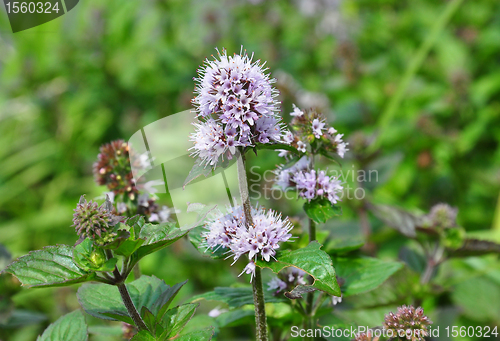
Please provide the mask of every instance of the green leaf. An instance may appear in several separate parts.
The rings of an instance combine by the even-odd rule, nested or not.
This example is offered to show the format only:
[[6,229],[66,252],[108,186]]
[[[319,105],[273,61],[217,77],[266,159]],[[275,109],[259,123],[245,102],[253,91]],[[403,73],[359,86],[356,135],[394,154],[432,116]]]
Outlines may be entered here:
[[266,262],[262,260],[257,260],[256,265],[262,268],[270,268],[273,272],[278,273],[284,268],[292,266],[300,269],[311,275],[314,279],[313,287],[317,290],[323,291],[331,295],[340,296],[341,292],[336,279],[336,274],[329,255],[320,249],[321,245],[315,241],[310,243],[307,247],[293,251],[286,251],[278,253],[275,257],[277,261]]
[[66,245],[47,246],[41,250],[33,251],[26,255],[19,258],[9,265],[5,271],[17,277],[21,282],[23,286],[32,287],[43,287],[64,286],[93,280],[95,277],[95,272],[88,272],[78,267],[73,260],[73,248]]
[[456,306],[460,307],[465,316],[476,321],[500,321],[500,310],[497,308],[500,307],[500,286],[489,278],[483,276],[477,277],[471,278],[455,285],[451,291],[451,299]]
[[[322,230],[328,231],[329,235],[328,239],[324,243],[324,251],[330,254],[335,253],[346,253],[358,249],[364,245],[364,240],[359,223],[358,221],[350,220],[345,221],[331,220],[322,226]],[[319,235],[318,231],[316,235]]]
[[210,176],[212,173],[213,167],[209,165],[203,163],[202,159],[198,158],[197,158],[194,163],[194,164],[185,181],[184,180],[183,188],[184,188],[191,182],[197,178],[202,175],[206,177]]
[[48,318],[43,314],[38,312],[26,310],[16,309],[11,312],[4,313],[2,310],[0,321],[0,328],[19,328],[31,324],[37,324],[46,320]]
[[178,228],[177,229],[173,223],[166,223],[162,224],[146,224],[142,229],[140,233],[140,238],[146,240],[144,244],[135,251],[132,256],[134,265],[139,260],[149,254],[160,250],[172,244],[186,235],[190,230],[182,230]]
[[404,210],[397,207],[386,205],[372,204],[368,206],[375,216],[381,220],[386,224],[391,227],[395,229],[404,235],[408,237],[412,238],[416,237],[416,230],[418,226],[422,226],[422,221],[421,217]]
[[165,331],[160,338],[174,338],[178,335],[193,316],[198,305],[189,303],[179,306],[168,311],[164,316],[160,322],[160,324],[164,327]]
[[385,261],[374,258],[362,257],[351,258],[345,257],[337,257],[333,259],[333,265],[337,272],[338,277],[345,281],[342,290],[344,296],[355,295],[375,289],[387,280],[392,275],[404,266],[399,262]]
[[108,261],[104,252],[101,248],[96,248],[90,239],[86,238],[83,242],[74,247],[73,254],[73,259],[76,264],[81,268],[87,271],[102,271],[107,272],[113,270],[117,262],[117,258],[111,258]]
[[212,338],[214,333],[214,329],[215,328],[211,327],[202,330],[190,332],[186,334],[181,335],[176,338],[175,337],[175,341],[210,341]]
[[[253,304],[253,295],[251,287],[240,287],[236,288],[230,287],[216,287],[213,291],[198,295],[191,298],[191,302],[196,302],[203,299],[207,300],[211,300],[223,302],[227,304],[231,308],[237,308],[249,304]],[[264,291],[265,302],[268,303],[286,302],[286,300],[280,297],[274,296],[268,291]]]
[[[79,288],[77,295],[80,304],[85,311],[92,316],[107,320],[117,320],[133,324],[123,303],[117,287],[104,284],[93,284],[91,285],[84,285]],[[143,276],[138,279],[126,285],[132,300],[138,311],[145,307],[151,311],[153,315],[157,316],[165,312],[171,302],[180,289],[186,282],[179,283],[171,287],[167,285],[164,281],[152,276]]]
[[454,257],[462,257],[479,256],[488,254],[493,253],[500,254],[500,243],[498,243],[491,241],[475,239],[470,238],[466,238],[463,242],[463,244],[460,248],[453,250],[448,251],[449,256]]
[[156,318],[153,314],[147,307],[143,306],[141,310],[140,314],[144,322],[150,331],[155,331],[156,329]]
[[342,214],[342,208],[332,205],[327,198],[318,198],[304,204],[303,208],[310,219],[317,223],[324,223],[334,216],[338,216]]
[[87,324],[86,324],[84,316],[80,310],[75,311],[65,315],[61,317],[47,328],[42,335],[37,338],[37,341],[84,341],[88,340]]
[[131,255],[137,250],[138,250],[145,241],[144,239],[139,239],[135,240],[129,239],[127,240],[126,240],[117,248],[114,251],[115,254],[121,255],[125,257],[129,257]]
[[130,341],[156,341],[159,340],[155,337],[149,332],[145,330],[141,330],[143,331],[139,331]]

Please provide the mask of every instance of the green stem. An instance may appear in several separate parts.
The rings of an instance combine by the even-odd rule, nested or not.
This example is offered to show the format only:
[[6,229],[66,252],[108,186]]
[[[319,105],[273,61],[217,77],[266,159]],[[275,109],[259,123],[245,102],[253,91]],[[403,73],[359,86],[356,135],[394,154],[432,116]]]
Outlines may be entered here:
[[[120,295],[129,315],[132,319],[139,330],[148,330],[148,329],[138,312],[132,301],[124,282],[128,274],[129,273],[125,273],[125,276],[122,276],[116,265],[112,273],[114,277],[112,283],[118,287]],[[108,259],[114,258],[111,250],[106,250],[106,255]],[[125,265],[128,260],[125,260]],[[127,272],[126,268],[124,272]]]
[[[306,320],[306,329],[314,329],[314,313],[313,309],[314,303],[314,292],[310,292],[307,294],[306,303],[306,313],[307,311]],[[316,226],[315,222],[311,219],[309,217],[309,242],[315,241],[316,239]],[[312,338],[306,337],[303,339],[306,341],[313,340]],[[313,281],[311,277],[311,284],[312,282]]]
[[[254,277],[252,281],[252,287],[255,311],[256,329],[256,341],[268,341],[267,322],[265,308],[265,303],[262,284],[261,269],[256,265]],[[246,173],[244,150],[239,158],[237,158],[237,168],[239,187],[247,227],[253,225],[253,219],[251,213],[251,207],[250,203],[248,185]]]
[[132,301],[125,284],[123,283],[119,283],[121,284],[117,284],[122,300],[127,310],[129,315],[132,319],[139,330],[148,330],[148,329],[138,312]]

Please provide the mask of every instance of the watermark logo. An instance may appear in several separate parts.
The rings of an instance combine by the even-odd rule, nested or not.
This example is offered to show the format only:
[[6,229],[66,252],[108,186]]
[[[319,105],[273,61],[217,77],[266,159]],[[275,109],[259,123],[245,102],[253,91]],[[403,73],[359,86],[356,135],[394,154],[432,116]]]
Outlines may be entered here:
[[78,4],[79,0],[21,0],[3,0],[5,7],[13,33],[22,31],[41,25],[57,18],[65,14],[74,8]]
[[215,171],[210,171],[210,166],[207,167],[208,172],[185,184],[195,163],[195,158],[189,155],[189,149],[194,145],[188,138],[194,131],[194,127],[191,123],[196,121],[196,113],[188,110],[165,117],[150,124],[135,133],[128,141],[131,159],[140,160],[141,162],[132,163],[132,172],[135,182],[145,184],[151,193],[166,194],[175,210],[178,223],[181,228],[185,229],[197,226],[200,221],[200,216],[217,208],[222,210],[240,197],[238,182],[236,161],[239,155],[237,155],[223,167],[217,167]]

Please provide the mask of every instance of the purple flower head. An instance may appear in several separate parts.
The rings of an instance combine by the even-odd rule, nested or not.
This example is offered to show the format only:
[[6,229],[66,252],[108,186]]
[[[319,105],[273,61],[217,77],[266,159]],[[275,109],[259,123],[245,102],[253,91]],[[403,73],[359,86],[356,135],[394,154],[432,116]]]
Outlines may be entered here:
[[343,190],[342,182],[336,176],[328,176],[325,171],[309,170],[309,158],[305,156],[298,160],[299,161],[289,168],[278,167],[278,168],[275,172],[276,176],[275,181],[276,185],[285,191],[288,190],[293,189],[297,190],[300,196],[310,201],[317,198],[323,197],[328,199],[332,204],[336,204],[341,199],[340,195]]
[[[316,145],[316,149],[320,148],[329,153],[336,153],[342,158],[344,157],[348,144],[342,140],[343,134],[338,134],[336,129],[327,125],[325,116],[313,110],[308,110],[302,111],[293,104],[294,111],[289,114],[293,117],[291,124],[292,136],[286,135],[283,139],[302,153],[306,153],[308,149],[311,150],[310,146]],[[284,153],[280,150],[280,156],[284,157],[288,157],[288,153]]]
[[[195,78],[196,84],[195,92],[196,96],[192,101],[201,123],[195,123],[196,131],[191,137],[194,145],[192,154],[198,156],[208,164],[214,165],[221,156],[231,158],[235,153],[236,147],[245,146],[252,146],[256,143],[268,143],[281,142],[283,137],[283,125],[280,118],[277,114],[279,110],[279,103],[276,99],[278,92],[272,85],[276,80],[270,78],[260,60],[252,61],[254,55],[248,56],[245,50],[230,57],[224,49],[221,54],[218,50],[218,59],[206,60],[204,64],[198,71],[199,77]],[[211,131],[212,135],[206,136]]]
[[203,235],[207,249],[216,250],[220,248],[227,249],[228,257],[233,257],[234,260],[233,265],[242,255],[248,255],[250,262],[242,273],[253,274],[255,269],[255,262],[259,257],[268,262],[273,258],[276,253],[276,249],[280,247],[279,243],[289,240],[292,236],[290,232],[293,227],[288,218],[282,219],[281,215],[271,210],[266,210],[258,206],[252,209],[253,224],[247,227],[242,206],[227,208],[228,214],[222,215],[217,219],[205,225],[206,230]]
[[414,341],[424,341],[426,336],[428,336],[428,326],[434,323],[424,314],[424,310],[420,307],[416,308],[412,306],[403,305],[397,309],[397,313],[395,314],[391,312],[385,316],[384,323],[384,330],[391,332],[394,336],[398,336],[402,339],[405,338]]

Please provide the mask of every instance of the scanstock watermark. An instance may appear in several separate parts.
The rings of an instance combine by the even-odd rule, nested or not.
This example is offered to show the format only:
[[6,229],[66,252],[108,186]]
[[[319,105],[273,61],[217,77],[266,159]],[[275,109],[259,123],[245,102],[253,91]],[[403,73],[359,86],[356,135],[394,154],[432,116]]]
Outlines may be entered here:
[[[201,206],[192,204],[203,204],[205,212],[216,208],[223,209],[227,206],[234,204],[234,200],[240,198],[236,161],[241,156],[237,154],[228,162],[212,171],[206,172],[192,181],[185,183],[193,168],[195,160],[190,154],[190,149],[194,145],[189,136],[195,131],[192,122],[196,121],[196,112],[187,110],[166,117],[156,121],[138,130],[128,141],[131,159],[142,160],[132,164],[132,172],[136,183],[143,183],[149,192],[155,193],[160,195],[165,194],[171,206],[176,212],[176,218],[181,228],[190,228],[199,225],[200,213],[198,208]],[[250,167],[246,170],[249,172],[250,200],[257,202],[261,200],[277,200],[283,197],[297,199],[296,191],[284,191],[273,187],[275,176],[274,169],[260,169],[256,167]],[[343,183],[344,190],[342,196],[348,199],[362,199],[366,195],[363,186],[349,187],[348,183],[378,182],[378,171],[333,170],[328,170],[328,175],[337,176]]]
[[345,328],[337,328],[330,326],[325,326],[321,328],[309,329],[301,328],[297,326],[293,326],[291,329],[291,337],[307,337],[322,338],[333,337],[354,339],[358,334],[370,332],[373,337],[393,338],[397,337],[402,338],[407,338],[408,340],[415,339],[419,339],[419,337],[429,336],[434,337],[438,337],[440,331],[439,327],[433,328],[429,327],[425,332],[426,336],[423,330],[400,330],[397,334],[394,330],[376,329],[371,329],[366,326],[356,326],[358,327],[351,326],[349,329]]
[[43,24],[62,16],[73,9],[79,2],[79,0],[14,0],[3,0],[8,18],[13,32],[14,33],[26,30]]

